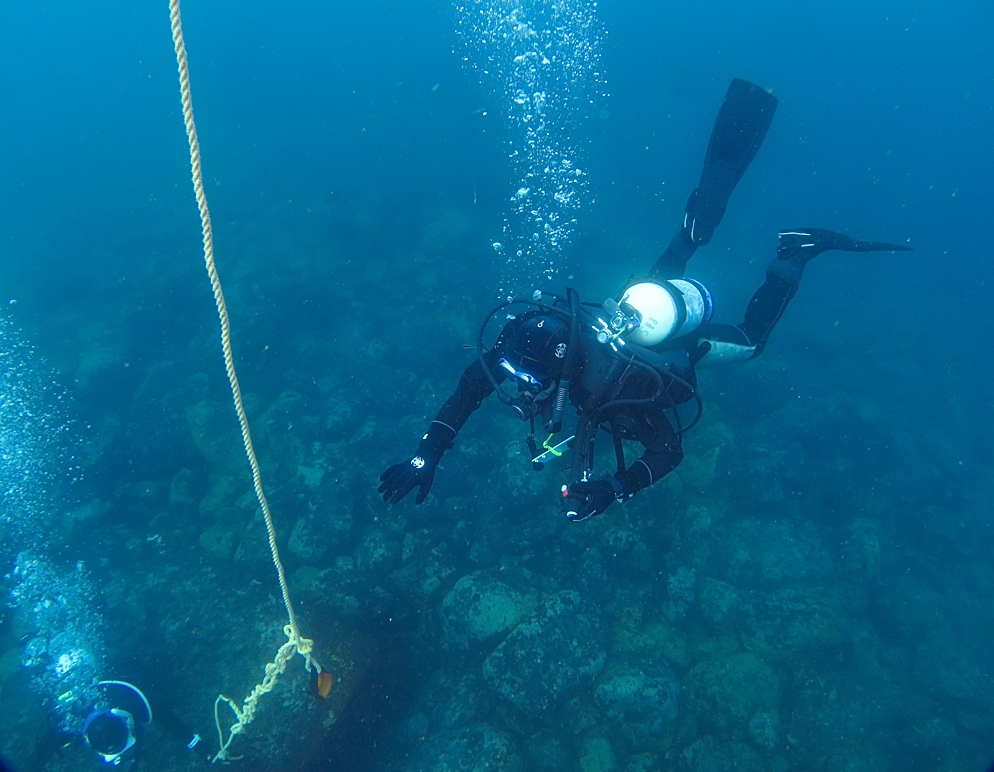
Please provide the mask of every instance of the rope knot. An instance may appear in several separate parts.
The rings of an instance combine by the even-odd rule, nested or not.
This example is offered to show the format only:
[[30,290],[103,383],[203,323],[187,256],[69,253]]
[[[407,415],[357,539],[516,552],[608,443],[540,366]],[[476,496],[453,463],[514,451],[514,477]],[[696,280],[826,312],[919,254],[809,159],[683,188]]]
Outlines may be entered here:
[[322,671],[321,665],[312,657],[313,645],[313,639],[306,638],[301,636],[295,624],[287,624],[284,628],[284,632],[288,639],[288,643],[294,647],[298,654],[304,657],[305,661],[305,668],[309,673],[313,668],[319,675]]

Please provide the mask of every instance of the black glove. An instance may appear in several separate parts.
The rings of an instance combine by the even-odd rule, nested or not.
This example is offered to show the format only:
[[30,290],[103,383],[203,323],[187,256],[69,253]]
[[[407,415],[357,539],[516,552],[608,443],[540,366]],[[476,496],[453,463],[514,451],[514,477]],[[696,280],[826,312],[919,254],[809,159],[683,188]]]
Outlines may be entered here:
[[421,487],[414,503],[421,504],[430,491],[433,481],[438,459],[424,456],[419,454],[404,462],[391,466],[381,474],[378,492],[383,495],[383,500],[392,504],[398,504],[414,487]]
[[615,477],[571,484],[564,492],[564,498],[578,503],[572,504],[565,501],[567,518],[573,522],[580,522],[603,513],[615,500],[623,500],[626,496],[626,487],[623,481]]
[[419,445],[417,453],[407,461],[391,466],[380,475],[381,483],[377,489],[387,503],[397,505],[415,486],[420,488],[414,503],[419,505],[425,500],[432,486],[436,468],[444,452],[451,447],[455,434],[453,429],[444,423],[434,421]]

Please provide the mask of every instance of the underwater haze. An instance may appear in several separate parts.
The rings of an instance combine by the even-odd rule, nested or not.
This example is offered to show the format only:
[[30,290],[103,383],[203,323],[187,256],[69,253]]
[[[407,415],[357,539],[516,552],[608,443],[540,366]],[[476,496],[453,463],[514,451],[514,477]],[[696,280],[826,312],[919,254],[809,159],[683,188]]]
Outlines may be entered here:
[[[994,216],[994,5],[988,2],[660,3],[619,0],[433,0],[271,4],[185,1],[183,20],[218,270],[231,319],[233,352],[295,614],[328,680],[295,656],[231,745],[231,769],[295,772],[631,772],[984,770],[994,761],[994,372],[994,276],[989,235]],[[284,643],[287,617],[226,376],[190,172],[168,3],[55,3],[6,3],[0,28],[0,658],[0,764],[21,772],[130,768],[179,772],[207,765],[225,742],[240,706]],[[738,324],[784,229],[815,227],[915,248],[905,252],[826,252],[812,264],[760,359],[699,374],[703,419],[683,438],[685,460],[672,474],[593,520],[569,523],[560,508],[561,463],[533,472],[522,422],[488,398],[441,461],[425,503],[385,504],[377,492],[381,471],[409,457],[474,357],[480,324],[496,303],[540,289],[600,302],[652,266],[682,222],[726,88],[738,76],[778,97],[777,117],[710,242],[687,267],[712,293],[717,321]],[[103,754],[100,715],[135,742]],[[609,474],[610,441],[598,458]]]

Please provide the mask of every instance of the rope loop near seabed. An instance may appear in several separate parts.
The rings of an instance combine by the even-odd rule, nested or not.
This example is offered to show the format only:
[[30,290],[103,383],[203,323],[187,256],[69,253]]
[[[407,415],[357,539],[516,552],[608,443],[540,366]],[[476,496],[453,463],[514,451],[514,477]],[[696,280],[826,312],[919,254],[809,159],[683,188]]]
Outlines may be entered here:
[[[215,300],[221,329],[221,341],[225,366],[240,427],[245,451],[251,469],[254,489],[265,520],[271,553],[288,619],[284,629],[287,640],[279,649],[273,661],[265,665],[265,677],[253,689],[240,706],[225,694],[217,697],[214,709],[220,749],[211,762],[238,760],[228,752],[233,739],[254,719],[259,698],[273,689],[294,654],[303,655],[306,669],[321,672],[320,664],[312,657],[313,641],[301,636],[296,620],[282,563],[279,555],[271,512],[263,489],[260,469],[252,441],[232,353],[229,318],[214,258],[212,226],[203,181],[200,150],[194,118],[187,55],[183,35],[179,0],[170,0],[171,27],[178,67],[184,121],[189,145],[193,184],[202,226],[204,258]],[[220,706],[227,703],[237,720],[230,728],[226,739],[221,725]]]

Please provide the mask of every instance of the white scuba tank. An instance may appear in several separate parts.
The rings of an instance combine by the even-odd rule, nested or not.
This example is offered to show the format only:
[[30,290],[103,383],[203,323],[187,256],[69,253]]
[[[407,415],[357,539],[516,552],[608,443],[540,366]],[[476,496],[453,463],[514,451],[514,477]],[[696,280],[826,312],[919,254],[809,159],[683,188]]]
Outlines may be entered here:
[[711,296],[705,285],[692,279],[673,279],[657,283],[649,281],[636,284],[626,290],[620,302],[628,304],[637,310],[641,319],[639,326],[626,335],[626,339],[645,347],[651,347],[665,340],[687,335],[711,319],[713,308]]

